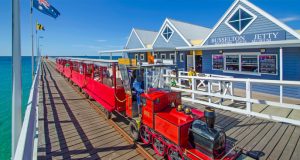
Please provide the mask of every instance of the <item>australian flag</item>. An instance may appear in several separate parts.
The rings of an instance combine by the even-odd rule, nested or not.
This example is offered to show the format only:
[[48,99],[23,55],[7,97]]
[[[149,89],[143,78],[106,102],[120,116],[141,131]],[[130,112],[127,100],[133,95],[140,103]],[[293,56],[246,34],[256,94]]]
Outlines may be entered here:
[[41,12],[45,14],[54,18],[57,18],[60,14],[58,10],[56,9],[51,5],[46,1],[48,0],[33,0],[33,4],[34,8],[35,8]]

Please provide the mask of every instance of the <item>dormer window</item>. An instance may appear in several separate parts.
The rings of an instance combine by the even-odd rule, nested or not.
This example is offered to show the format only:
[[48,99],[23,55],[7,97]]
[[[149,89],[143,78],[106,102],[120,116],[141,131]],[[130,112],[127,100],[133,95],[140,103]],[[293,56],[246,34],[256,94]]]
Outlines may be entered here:
[[243,7],[241,6],[239,6],[229,17],[226,22],[226,24],[238,34],[242,34],[250,25],[257,17],[252,13]]
[[173,31],[167,24],[164,30],[163,29],[162,35],[167,42],[168,42],[173,33]]

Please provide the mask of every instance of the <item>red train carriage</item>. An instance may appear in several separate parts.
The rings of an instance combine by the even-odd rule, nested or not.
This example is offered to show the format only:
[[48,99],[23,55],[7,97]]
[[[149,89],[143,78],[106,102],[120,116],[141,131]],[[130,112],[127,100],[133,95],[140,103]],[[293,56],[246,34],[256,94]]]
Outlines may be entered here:
[[[163,73],[165,73],[167,65],[149,65],[134,67],[118,64],[117,61],[103,60],[71,59],[68,63],[72,64],[70,68],[71,72],[71,80],[79,86],[84,92],[102,105],[106,111],[107,118],[110,118],[110,113],[113,111],[123,112],[130,121],[130,128],[131,136],[136,140],[140,140],[146,144],[151,144],[158,155],[167,157],[172,160],[191,159],[195,160],[204,159],[235,159],[241,154],[241,150],[234,148],[228,144],[225,133],[221,130],[214,127],[214,123],[215,115],[213,110],[209,108],[203,112],[191,107],[183,106],[181,100],[181,94],[178,92],[171,91],[169,87],[164,81]],[[137,84],[143,84],[139,88]]]

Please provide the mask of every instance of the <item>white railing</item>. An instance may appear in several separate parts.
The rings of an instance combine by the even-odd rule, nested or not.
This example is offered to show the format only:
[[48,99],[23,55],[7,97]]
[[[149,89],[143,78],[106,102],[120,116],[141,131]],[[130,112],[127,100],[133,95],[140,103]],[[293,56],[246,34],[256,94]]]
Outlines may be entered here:
[[38,137],[36,136],[38,133],[37,125],[38,121],[38,110],[39,90],[39,86],[40,68],[40,64],[41,60],[39,60],[38,63],[35,75],[30,92],[30,94],[26,108],[25,114],[22,127],[17,146],[14,158],[14,160],[19,160],[24,159],[29,160],[38,158],[37,157],[37,143]]
[[[165,75],[166,79],[166,83],[171,83],[171,81],[176,82],[176,87],[171,87],[172,91],[173,90],[179,91],[191,94],[190,96],[183,97],[183,101],[184,100],[221,109],[228,110],[248,115],[256,116],[262,118],[299,125],[300,125],[300,120],[293,119],[274,115],[270,114],[261,113],[253,111],[253,104],[263,104],[278,107],[282,109],[289,109],[300,110],[300,106],[299,103],[295,104],[289,103],[284,103],[282,99],[283,99],[282,88],[289,86],[300,88],[300,81],[286,81],[272,80],[250,79],[246,79],[227,77],[222,77],[213,76],[215,77],[203,76],[178,76],[177,78],[173,75]],[[262,84],[266,86],[270,85],[280,87],[280,93],[274,93],[274,95],[280,99],[277,101],[271,98],[265,99],[257,99],[253,98],[253,92],[255,91],[252,86],[258,84]],[[241,109],[230,106],[223,105],[224,100],[231,100],[232,102],[236,101],[245,103],[245,107]],[[236,88],[242,90],[241,95],[235,95],[233,85],[233,83],[240,84],[246,87],[244,89]],[[185,88],[186,84],[181,84],[182,80],[188,80],[190,85]],[[208,99],[202,100],[196,97],[204,96]],[[213,98],[218,100],[213,103]],[[296,99],[297,102],[300,102],[300,99]]]

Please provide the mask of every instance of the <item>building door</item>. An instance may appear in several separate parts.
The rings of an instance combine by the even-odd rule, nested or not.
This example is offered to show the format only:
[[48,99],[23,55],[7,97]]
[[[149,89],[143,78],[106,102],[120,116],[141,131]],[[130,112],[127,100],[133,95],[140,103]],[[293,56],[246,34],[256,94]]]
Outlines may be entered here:
[[195,71],[199,73],[202,73],[202,56],[200,55],[196,55],[196,66]]

